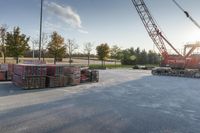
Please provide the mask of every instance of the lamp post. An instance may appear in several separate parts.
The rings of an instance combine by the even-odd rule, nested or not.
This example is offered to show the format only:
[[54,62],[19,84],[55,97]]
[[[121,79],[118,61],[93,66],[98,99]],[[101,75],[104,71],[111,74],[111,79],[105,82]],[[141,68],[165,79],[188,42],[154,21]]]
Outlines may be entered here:
[[43,0],[41,0],[41,4],[40,17],[40,29],[39,42],[39,60],[41,60],[41,50],[42,36],[42,20],[43,16],[42,18],[43,14]]
[[35,46],[33,41],[32,45],[33,43],[33,54],[32,52],[33,56],[32,54],[34,60],[35,56],[35,47],[34,49]]

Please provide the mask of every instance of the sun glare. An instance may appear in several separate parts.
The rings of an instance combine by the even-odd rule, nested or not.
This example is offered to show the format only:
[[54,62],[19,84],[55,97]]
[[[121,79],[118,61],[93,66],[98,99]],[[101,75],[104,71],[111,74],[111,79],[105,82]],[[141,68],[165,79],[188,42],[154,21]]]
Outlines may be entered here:
[[200,30],[198,30],[200,29],[196,30],[192,32],[189,32],[191,33],[187,36],[186,41],[191,43],[192,42],[193,43],[199,41],[200,41]]

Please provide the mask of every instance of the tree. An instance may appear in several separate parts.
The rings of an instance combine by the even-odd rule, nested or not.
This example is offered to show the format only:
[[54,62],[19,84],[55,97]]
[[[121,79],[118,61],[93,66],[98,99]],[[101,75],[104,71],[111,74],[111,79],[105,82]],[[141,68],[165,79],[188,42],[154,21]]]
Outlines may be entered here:
[[69,59],[70,66],[73,61],[72,58],[73,53],[77,48],[78,50],[78,45],[76,44],[74,40],[68,39],[66,46],[68,50],[69,58]]
[[90,54],[92,50],[93,44],[90,42],[86,43],[84,45],[84,51],[86,51],[88,59],[88,67],[90,63]]
[[66,49],[64,45],[64,38],[56,32],[53,32],[51,36],[51,41],[49,42],[47,47],[49,54],[53,56],[54,58],[54,63],[55,65],[57,60],[58,62],[58,59],[62,59],[66,52]]
[[143,51],[140,53],[140,64],[144,64],[143,65],[148,63],[148,57],[146,56],[148,56],[146,51],[145,50],[141,50]]
[[158,54],[150,50],[148,53],[148,64],[160,64],[161,60],[161,58],[160,54]]
[[116,45],[112,46],[112,47],[110,51],[110,57],[113,59],[115,59],[115,67],[116,65],[117,60],[121,59],[121,52],[122,50]]
[[15,57],[16,61],[17,64],[19,61],[19,57],[24,55],[24,54],[28,49],[29,51],[29,44],[28,46],[29,38],[28,36],[27,38],[25,34],[21,34],[20,29],[19,27],[14,27],[13,32],[7,32],[6,43],[6,48],[8,52],[9,55]]
[[37,39],[33,39],[32,41],[31,39],[32,45],[32,57],[35,58],[35,47],[39,45],[39,40]]
[[44,62],[45,54],[47,51],[46,49],[48,44],[49,38],[48,34],[43,32],[41,38],[41,53],[40,52],[39,54],[39,49],[37,50],[38,49],[35,49],[39,47],[39,38],[35,39],[34,37],[31,42],[32,42],[32,48],[33,46],[32,53],[33,51],[32,55],[33,53],[33,58],[38,57],[40,56],[40,53],[42,58],[43,58],[43,60]]
[[46,50],[46,48],[48,44],[49,36],[48,37],[47,33],[42,33],[42,41],[41,52],[43,60],[44,61]]
[[136,64],[136,60],[137,58],[136,53],[135,53],[133,48],[128,48],[130,49],[126,49],[121,52],[122,53],[121,62],[123,65],[135,65]]
[[5,64],[6,60],[6,48],[5,44],[6,36],[7,26],[6,25],[2,25],[1,27],[0,25],[0,48],[1,54],[4,59],[3,63],[4,62]]
[[135,51],[135,56],[137,57],[136,60],[136,64],[141,64],[142,57],[141,56],[141,51],[139,47],[137,47],[137,49]]
[[102,62],[102,68],[104,64],[103,63],[106,63],[104,62],[109,55],[110,49],[107,43],[103,43],[105,44],[101,44],[98,46],[96,48],[98,59],[102,61]]

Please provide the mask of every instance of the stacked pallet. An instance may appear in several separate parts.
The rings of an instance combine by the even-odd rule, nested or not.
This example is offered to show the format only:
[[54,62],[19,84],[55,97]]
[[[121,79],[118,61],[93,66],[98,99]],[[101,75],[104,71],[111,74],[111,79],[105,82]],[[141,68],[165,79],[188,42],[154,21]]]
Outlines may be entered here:
[[6,75],[7,72],[4,70],[0,70],[0,81],[6,81],[7,80]]
[[46,78],[46,67],[45,65],[41,65],[25,64],[16,64],[18,65],[14,65],[13,78],[13,80],[12,80],[14,84],[21,87],[25,89],[40,88],[45,88]]
[[[36,64],[18,64],[14,66],[12,70],[13,76],[12,80],[14,84],[21,87],[22,88],[27,89],[44,88],[49,87],[47,88],[63,87],[71,85],[78,85],[82,82],[98,82],[98,71],[90,70],[88,70],[88,68],[83,71],[78,67],[72,66],[56,65]],[[6,78],[6,71],[0,71],[0,80],[5,80]],[[5,70],[10,70],[9,66],[4,66]]]
[[79,67],[71,66],[67,66],[69,67],[64,67],[64,75],[68,77],[68,81],[69,85],[79,85],[80,83],[80,68]]
[[81,72],[81,83],[92,82],[98,82],[99,80],[99,72],[96,70],[82,69]]
[[81,83],[82,83],[90,82],[91,78],[90,80],[91,76],[91,70],[86,69],[82,69],[81,72]]
[[91,76],[90,81],[93,82],[98,82],[99,80],[99,71],[95,70],[91,70]]
[[66,76],[47,76],[46,81],[46,87],[52,88],[59,87],[63,87],[68,86],[68,77]]
[[[5,80],[11,80],[12,79],[13,71],[13,66],[15,65],[11,64],[1,64],[0,66],[0,70],[3,71],[7,72],[6,73],[5,76]],[[0,80],[1,80],[1,79],[0,78]]]
[[63,87],[68,85],[68,77],[64,76],[64,66],[62,65],[47,65],[47,72],[46,83],[46,87],[54,88],[55,87]]
[[62,65],[46,65],[47,69],[47,76],[59,76],[63,75],[64,70],[64,66]]

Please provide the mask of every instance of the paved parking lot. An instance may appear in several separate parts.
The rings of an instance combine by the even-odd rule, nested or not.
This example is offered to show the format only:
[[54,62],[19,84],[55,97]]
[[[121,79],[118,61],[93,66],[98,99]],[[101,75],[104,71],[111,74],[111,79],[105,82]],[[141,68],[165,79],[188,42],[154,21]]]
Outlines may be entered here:
[[13,85],[9,82],[0,82],[0,133],[53,133],[57,132],[68,133],[146,133],[200,133],[200,79],[194,79],[171,77],[166,77],[152,76],[149,71],[142,71],[134,70],[121,69],[117,70],[108,70],[100,71],[100,82],[91,84],[83,84],[79,86],[52,89],[30,90],[23,90]]

